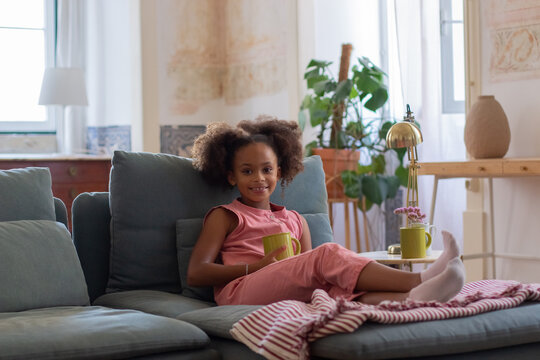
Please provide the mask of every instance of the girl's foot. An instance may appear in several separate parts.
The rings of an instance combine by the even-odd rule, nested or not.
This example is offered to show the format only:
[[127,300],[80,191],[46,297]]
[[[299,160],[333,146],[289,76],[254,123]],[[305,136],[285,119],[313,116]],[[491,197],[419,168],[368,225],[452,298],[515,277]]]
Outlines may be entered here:
[[452,234],[444,230],[442,231],[443,243],[444,248],[443,252],[437,260],[425,270],[421,272],[421,278],[422,282],[426,281],[436,276],[446,269],[448,262],[453,259],[460,255],[459,247],[455,239]]
[[444,271],[414,288],[410,291],[408,299],[422,301],[431,301],[446,302],[455,296],[463,287],[465,280],[465,270],[462,262],[457,256],[455,258],[449,261]]

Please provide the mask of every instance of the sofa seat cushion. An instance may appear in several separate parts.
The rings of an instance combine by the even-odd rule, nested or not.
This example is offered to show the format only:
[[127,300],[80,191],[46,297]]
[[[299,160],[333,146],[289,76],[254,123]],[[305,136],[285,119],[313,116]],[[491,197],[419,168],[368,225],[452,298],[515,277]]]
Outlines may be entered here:
[[196,310],[184,313],[176,317],[176,318],[193,324],[205,331],[208,335],[231,339],[234,339],[230,333],[233,324],[254,311],[262,307],[261,305],[222,305],[204,309]]
[[[310,345],[312,356],[333,359],[357,359],[402,358],[451,354],[492,349],[509,346],[540,342],[540,303],[527,303],[519,307],[489,312],[469,317],[402,324],[389,324],[367,323],[359,327],[355,332],[333,335],[320,339]],[[233,305],[197,310],[180,315],[176,318],[193,324],[205,331],[208,335],[232,339],[229,331],[234,323],[261,306]]]
[[142,311],[148,313],[174,318],[183,313],[199,309],[209,308],[215,306],[215,304],[202,301],[176,294],[159,291],[147,290],[132,290],[106,294],[101,296],[94,301],[93,305],[103,306],[120,309],[133,309]]
[[65,226],[57,222],[46,220],[21,220],[0,222],[0,290],[0,312],[20,311],[44,307],[88,305],[89,301],[86,284],[80,263],[69,233]]
[[51,186],[52,182],[50,172],[48,168],[29,167],[21,169],[4,170],[0,170],[0,221],[31,220],[49,220],[53,221],[56,219],[55,208]]
[[156,353],[205,348],[209,343],[209,338],[203,331],[192,325],[181,321],[131,310],[117,310],[94,306],[85,307],[62,307],[38,309],[14,313],[0,313],[0,357],[12,359],[53,359],[126,358]]

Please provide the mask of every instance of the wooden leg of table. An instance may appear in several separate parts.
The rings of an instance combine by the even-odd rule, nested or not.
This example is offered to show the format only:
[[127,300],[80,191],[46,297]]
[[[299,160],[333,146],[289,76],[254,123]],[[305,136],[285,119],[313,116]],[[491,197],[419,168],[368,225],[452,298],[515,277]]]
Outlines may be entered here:
[[365,197],[363,197],[362,200],[362,210],[363,218],[364,232],[364,236],[366,248],[366,252],[370,252],[369,238],[368,233],[368,221],[366,213],[366,206]]
[[359,229],[358,205],[358,199],[355,199],[352,201],[353,205],[353,212],[355,228],[356,249],[356,252],[361,252],[360,238]]
[[436,201],[437,192],[439,177],[437,176],[435,176],[434,180],[432,197],[431,204],[429,219],[429,224],[433,224],[434,216]]
[[491,248],[492,270],[493,279],[496,279],[496,262],[495,253],[496,253],[495,246],[496,248],[495,241],[494,218],[493,192],[493,179],[488,177],[489,196],[490,216],[490,232]]
[[350,231],[349,212],[349,202],[348,200],[344,200],[344,207],[345,227],[345,247],[350,250],[351,249],[350,238]]

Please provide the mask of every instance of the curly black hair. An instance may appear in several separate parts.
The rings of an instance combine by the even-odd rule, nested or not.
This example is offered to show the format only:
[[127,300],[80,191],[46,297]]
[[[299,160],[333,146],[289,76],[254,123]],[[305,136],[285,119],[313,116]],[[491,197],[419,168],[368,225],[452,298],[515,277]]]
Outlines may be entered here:
[[302,133],[297,123],[293,121],[280,120],[274,117],[266,116],[260,116],[253,120],[244,120],[234,126],[221,122],[212,123],[207,126],[206,132],[198,137],[195,141],[192,150],[193,165],[210,183],[230,187],[227,178],[228,172],[232,170],[233,159],[238,149],[249,144],[260,142],[269,145],[276,154],[281,172],[281,186],[286,186],[299,172],[303,171],[303,158],[301,138]]

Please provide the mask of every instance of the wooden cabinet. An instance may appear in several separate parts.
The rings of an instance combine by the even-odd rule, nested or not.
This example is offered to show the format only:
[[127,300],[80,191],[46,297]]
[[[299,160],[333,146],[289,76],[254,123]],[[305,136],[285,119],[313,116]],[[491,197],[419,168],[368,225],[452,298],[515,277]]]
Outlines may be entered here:
[[50,155],[18,155],[2,154],[0,157],[0,169],[8,169],[30,167],[46,167],[50,169],[52,181],[52,191],[54,196],[60,198],[66,205],[68,212],[68,220],[71,228],[71,205],[76,196],[83,192],[104,191],[108,191],[109,176],[111,165],[111,158],[107,156],[65,155],[52,154]]

